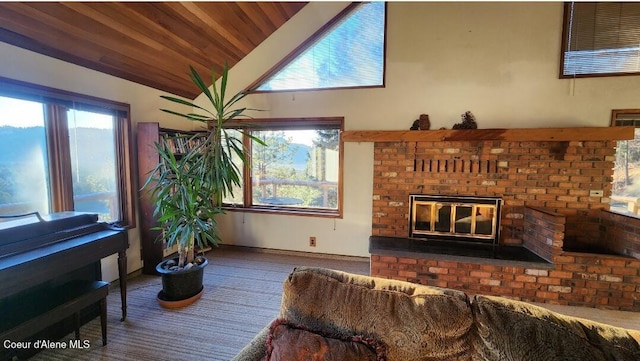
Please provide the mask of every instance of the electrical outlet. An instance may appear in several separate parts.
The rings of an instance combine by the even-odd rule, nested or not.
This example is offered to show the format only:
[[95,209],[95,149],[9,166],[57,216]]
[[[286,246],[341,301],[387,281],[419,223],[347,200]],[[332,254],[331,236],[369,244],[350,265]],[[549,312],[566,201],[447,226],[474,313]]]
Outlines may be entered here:
[[591,197],[603,197],[603,190],[590,190],[589,195]]
[[316,247],[316,237],[309,237],[309,246],[312,247]]

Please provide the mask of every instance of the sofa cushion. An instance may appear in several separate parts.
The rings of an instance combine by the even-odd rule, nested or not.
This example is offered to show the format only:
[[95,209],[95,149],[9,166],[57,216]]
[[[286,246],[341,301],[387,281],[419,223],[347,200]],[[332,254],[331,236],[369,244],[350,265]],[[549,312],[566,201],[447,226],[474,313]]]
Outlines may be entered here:
[[375,340],[358,336],[344,337],[320,334],[312,332],[302,325],[294,325],[279,319],[272,323],[267,341],[267,350],[264,361],[293,361],[297,360],[308,361],[385,361],[384,346]]
[[267,344],[266,340],[267,340],[270,330],[269,326],[266,326],[257,334],[254,337],[248,344],[244,346],[242,350],[235,356],[230,361],[251,361],[249,360],[257,361],[262,359],[266,352]]
[[498,297],[484,296],[475,296],[471,306],[475,314],[478,337],[475,344],[476,359],[481,360],[545,361],[626,360],[640,360],[640,347],[636,338],[627,330],[587,320],[562,315],[535,305]]
[[357,334],[378,340],[386,344],[388,361],[437,360],[470,360],[470,344],[472,317],[467,297],[463,292],[419,285],[411,283],[357,275],[321,268],[299,267],[292,272],[284,283],[280,317],[292,323],[303,324],[314,332],[347,335]]

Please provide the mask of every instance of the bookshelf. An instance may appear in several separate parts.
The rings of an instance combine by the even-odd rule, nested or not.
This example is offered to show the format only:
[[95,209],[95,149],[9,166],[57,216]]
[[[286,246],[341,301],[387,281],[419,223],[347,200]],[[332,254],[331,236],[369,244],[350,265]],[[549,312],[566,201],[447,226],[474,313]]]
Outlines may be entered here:
[[[149,173],[161,161],[153,144],[164,139],[167,145],[178,156],[195,145],[190,139],[196,132],[185,131],[165,128],[161,128],[157,122],[142,122],[137,124],[138,182],[140,188],[145,183]],[[162,242],[156,241],[159,237],[160,231],[150,229],[159,225],[153,214],[155,206],[146,191],[139,191],[140,229],[141,255],[143,262],[142,273],[156,275],[155,266],[164,259],[174,255],[177,251],[177,246],[167,249]],[[170,135],[173,139],[167,139]],[[177,138],[173,136],[182,136]]]

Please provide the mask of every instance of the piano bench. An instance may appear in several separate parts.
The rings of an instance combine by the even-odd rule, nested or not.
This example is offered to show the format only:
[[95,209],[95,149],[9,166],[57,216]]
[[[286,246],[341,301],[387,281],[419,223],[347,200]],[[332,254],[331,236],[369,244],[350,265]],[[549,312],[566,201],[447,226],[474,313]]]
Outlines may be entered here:
[[2,315],[3,323],[0,327],[0,340],[22,341],[51,325],[56,323],[70,316],[74,316],[76,324],[75,337],[79,339],[80,311],[89,306],[99,302],[103,346],[107,344],[106,321],[106,301],[109,283],[101,281],[74,280],[59,287],[54,288],[43,298],[42,293],[27,294],[2,306]]

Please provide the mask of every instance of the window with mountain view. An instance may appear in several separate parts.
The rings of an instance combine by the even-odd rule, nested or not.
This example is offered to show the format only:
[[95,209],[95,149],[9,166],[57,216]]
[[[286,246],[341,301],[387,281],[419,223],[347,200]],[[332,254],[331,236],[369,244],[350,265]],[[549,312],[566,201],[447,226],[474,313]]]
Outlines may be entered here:
[[227,197],[225,202],[234,206],[257,210],[291,212],[335,216],[340,212],[341,155],[339,136],[343,122],[342,118],[318,118],[308,119],[273,120],[265,119],[252,120],[252,126],[244,128],[245,132],[263,141],[264,145],[244,139],[248,145],[250,165],[245,171],[243,189],[234,190],[234,197]]
[[384,2],[369,2],[356,4],[348,8],[325,27],[315,34],[304,44],[287,57],[280,65],[261,78],[251,89],[260,92],[366,87],[380,87],[384,85],[385,47],[385,15],[386,7]]
[[36,211],[46,215],[50,211],[48,175],[48,153],[46,145],[46,137],[44,125],[44,109],[41,103],[26,100],[0,97],[0,214],[22,214]]
[[100,221],[117,222],[123,225],[134,225],[131,192],[127,145],[129,134],[128,105],[19,82],[0,78],[2,89],[0,93],[0,215],[15,215],[36,212],[44,214],[71,210],[98,214]]
[[115,132],[117,119],[114,115],[85,111],[72,110],[67,111],[71,166],[73,182],[73,197],[75,210],[97,213],[103,221],[116,221],[121,219],[121,212],[119,206],[117,156],[116,152],[117,136]]

